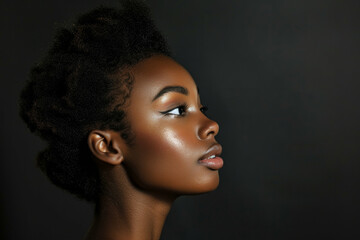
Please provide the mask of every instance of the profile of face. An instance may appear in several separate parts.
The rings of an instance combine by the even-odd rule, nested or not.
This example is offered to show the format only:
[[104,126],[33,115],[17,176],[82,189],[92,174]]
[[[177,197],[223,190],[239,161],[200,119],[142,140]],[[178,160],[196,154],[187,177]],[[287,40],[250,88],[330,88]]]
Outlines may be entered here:
[[122,163],[132,181],[139,187],[147,191],[166,192],[179,195],[184,194],[193,194],[202,193],[214,190],[219,185],[219,175],[217,170],[222,167],[223,161],[219,156],[222,150],[220,145],[216,142],[215,137],[219,131],[219,127],[217,123],[209,119],[204,113],[206,109],[201,103],[197,87],[189,73],[180,65],[171,58],[161,55],[157,55],[139,62],[133,69],[134,83],[126,113],[134,138],[133,144],[123,146],[121,150],[123,155]]

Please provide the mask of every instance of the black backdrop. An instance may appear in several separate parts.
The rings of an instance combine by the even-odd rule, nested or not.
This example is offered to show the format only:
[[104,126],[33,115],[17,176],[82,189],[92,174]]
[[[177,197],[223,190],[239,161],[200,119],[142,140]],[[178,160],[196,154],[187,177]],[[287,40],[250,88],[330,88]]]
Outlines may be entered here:
[[[360,62],[360,0],[316,0],[312,1],[292,0],[218,0],[180,1],[148,0],[156,22],[168,39],[177,60],[191,72],[201,90],[202,99],[210,108],[210,116],[219,122],[221,129],[218,139],[223,144],[225,165],[221,172],[221,184],[215,192],[203,195],[182,197],[176,201],[165,225],[162,239],[358,239],[360,219],[360,187],[359,183],[360,157],[360,96],[359,92]],[[116,5],[116,1],[77,0],[66,2],[58,0],[45,1],[35,0],[25,2],[4,0],[0,4],[1,118],[0,239],[82,239],[92,219],[92,206],[75,198],[50,184],[36,167],[34,157],[45,144],[30,133],[18,117],[17,99],[30,67],[43,56],[50,44],[55,28],[71,21],[78,14],[102,3]]]

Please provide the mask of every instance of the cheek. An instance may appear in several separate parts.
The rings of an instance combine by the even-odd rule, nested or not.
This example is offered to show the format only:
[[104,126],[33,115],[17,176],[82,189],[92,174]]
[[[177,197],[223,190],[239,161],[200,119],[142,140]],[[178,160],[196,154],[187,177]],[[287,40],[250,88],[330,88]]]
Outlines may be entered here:
[[[145,153],[150,157],[157,159],[163,163],[170,162],[171,158],[173,158],[179,160],[179,158],[184,159],[194,158],[199,153],[195,151],[199,148],[196,142],[196,138],[195,134],[192,134],[191,129],[186,129],[186,126],[165,126],[164,125],[158,126],[150,127],[146,129],[142,129],[136,136],[136,144],[138,149]],[[162,157],[169,157],[170,159],[167,161]]]
[[147,183],[168,180],[168,176],[173,176],[175,178],[179,171],[183,172],[191,170],[191,167],[195,165],[194,158],[195,160],[194,154],[191,154],[191,150],[188,145],[191,139],[185,139],[177,133],[168,129],[163,129],[160,131],[143,131],[139,134],[136,135],[135,146],[132,152],[133,152],[131,162],[132,167],[137,174]]
[[136,134],[135,146],[132,150],[131,159],[129,159],[128,164],[132,179],[143,188],[162,190],[167,190],[184,193],[195,193],[205,191],[202,187],[209,182],[216,187],[218,182],[218,177],[217,172],[213,172],[197,164],[198,159],[203,150],[195,135],[183,128],[182,131],[176,131],[172,128],[163,128],[160,130],[143,130],[140,134]]

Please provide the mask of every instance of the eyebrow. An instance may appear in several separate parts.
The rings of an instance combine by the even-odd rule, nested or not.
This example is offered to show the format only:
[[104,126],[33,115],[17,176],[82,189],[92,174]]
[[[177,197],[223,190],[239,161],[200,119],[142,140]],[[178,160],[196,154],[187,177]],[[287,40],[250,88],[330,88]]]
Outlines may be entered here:
[[153,99],[152,101],[154,101],[158,98],[169,92],[175,92],[180,93],[186,95],[188,95],[188,90],[186,88],[179,86],[169,86],[165,87],[161,90],[160,91]]

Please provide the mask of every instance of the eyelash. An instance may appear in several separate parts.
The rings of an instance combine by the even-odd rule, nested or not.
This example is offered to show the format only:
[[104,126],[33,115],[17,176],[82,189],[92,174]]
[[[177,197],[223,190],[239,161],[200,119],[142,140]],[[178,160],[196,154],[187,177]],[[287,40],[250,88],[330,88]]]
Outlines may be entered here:
[[[181,104],[183,105],[180,105],[167,111],[163,112],[161,112],[162,114],[167,115],[175,116],[179,117],[184,116],[185,113],[188,107],[186,104]],[[179,114],[173,113],[172,112],[177,109]]]
[[208,111],[208,107],[206,106],[202,106],[200,109],[201,113],[202,112],[205,116],[207,111]]
[[[177,116],[180,117],[185,115],[188,108],[189,107],[185,104],[181,104],[183,105],[180,105],[174,108],[164,112],[161,112],[162,114],[167,115]],[[202,112],[205,116],[208,109],[208,107],[204,106],[203,105],[200,109],[201,113]],[[175,110],[178,109],[178,113],[180,114],[170,113]]]

